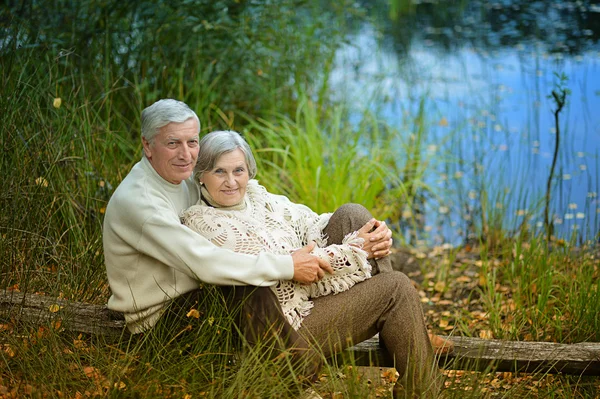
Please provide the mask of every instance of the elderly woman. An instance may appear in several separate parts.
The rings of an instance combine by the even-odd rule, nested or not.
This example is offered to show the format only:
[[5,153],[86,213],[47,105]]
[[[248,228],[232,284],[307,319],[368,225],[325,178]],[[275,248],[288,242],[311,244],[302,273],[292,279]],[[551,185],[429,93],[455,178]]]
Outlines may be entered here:
[[[367,223],[358,230],[344,234],[340,244],[328,244],[328,237],[323,231],[333,216],[329,213],[319,215],[303,205],[292,203],[285,197],[268,193],[254,178],[257,171],[256,163],[248,145],[238,133],[230,131],[217,131],[207,135],[201,140],[195,175],[201,191],[200,201],[182,214],[182,222],[217,245],[234,251],[255,255],[262,252],[289,254],[313,242],[317,244],[312,253],[330,262],[335,272],[310,285],[304,285],[288,280],[282,280],[276,286],[272,286],[285,316],[294,329],[298,330],[304,317],[308,315],[314,304],[308,299],[346,291],[357,283],[371,277],[372,267],[368,259],[369,255],[363,248],[365,233],[374,228],[376,222],[365,209],[357,205],[346,206],[337,212],[334,219],[353,208],[355,212],[360,212]],[[376,270],[390,271],[391,265],[388,256],[377,260],[373,259],[373,265]]]
[[[218,131],[205,135],[199,143],[198,162],[195,169],[195,178],[200,187],[200,201],[182,213],[182,222],[217,245],[234,251],[255,254],[261,252],[288,254],[313,242],[312,253],[329,261],[335,273],[317,279],[313,284],[303,285],[293,281],[281,281],[273,289],[289,328],[280,325],[279,329],[292,353],[301,353],[305,361],[313,365],[305,368],[308,374],[317,372],[320,362],[319,348],[326,356],[378,333],[395,360],[397,369],[410,391],[423,393],[436,390],[431,378],[437,374],[433,361],[433,352],[425,326],[419,298],[409,279],[404,274],[392,270],[387,248],[384,253],[373,252],[373,241],[381,242],[382,234],[375,239],[372,231],[389,233],[385,224],[374,219],[364,207],[356,204],[346,204],[331,214],[318,215],[306,206],[293,203],[285,197],[270,193],[255,180],[256,163],[248,145],[238,133],[230,131]],[[255,308],[263,304],[254,302],[240,328],[252,330],[260,322],[252,317]]]

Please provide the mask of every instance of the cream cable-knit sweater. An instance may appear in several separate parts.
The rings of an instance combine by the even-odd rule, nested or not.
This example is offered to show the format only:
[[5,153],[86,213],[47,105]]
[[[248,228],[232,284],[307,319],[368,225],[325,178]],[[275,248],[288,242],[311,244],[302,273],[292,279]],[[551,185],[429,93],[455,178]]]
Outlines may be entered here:
[[313,305],[309,298],[338,293],[348,289],[357,283],[371,277],[371,266],[367,259],[367,253],[361,249],[363,240],[357,237],[357,232],[347,235],[341,245],[328,245],[323,230],[329,221],[331,214],[318,215],[306,206],[293,203],[283,196],[271,194],[255,180],[249,180],[245,199],[246,207],[242,210],[225,210],[209,206],[202,201],[182,213],[181,219],[184,224],[219,246],[238,252],[255,255],[265,252],[284,255],[289,254],[313,241],[317,244],[312,253],[329,261],[334,270],[334,274],[328,275],[318,282],[310,285],[302,285],[290,280],[282,280],[276,285],[271,287],[277,296],[285,316],[295,329],[299,328],[304,317],[308,315]]

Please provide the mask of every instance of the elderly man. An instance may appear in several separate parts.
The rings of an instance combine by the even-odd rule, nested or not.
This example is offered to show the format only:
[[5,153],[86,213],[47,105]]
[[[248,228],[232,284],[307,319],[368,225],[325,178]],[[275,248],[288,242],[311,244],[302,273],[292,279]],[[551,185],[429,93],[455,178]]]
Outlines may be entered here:
[[[117,188],[110,200],[105,215],[103,238],[107,274],[112,293],[108,303],[109,308],[123,313],[129,330],[136,334],[152,328],[175,300],[198,293],[199,282],[224,286],[231,300],[243,303],[240,328],[250,345],[257,343],[266,331],[278,331],[286,345],[304,365],[302,371],[313,376],[320,366],[320,355],[313,349],[316,344],[327,354],[368,338],[378,332],[394,356],[400,373],[407,374],[409,386],[423,383],[432,367],[432,353],[417,294],[406,276],[398,272],[381,273],[343,293],[314,300],[314,308],[300,330],[295,331],[287,322],[270,287],[280,280],[293,280],[303,283],[316,282],[332,270],[329,263],[311,254],[313,243],[289,255],[262,253],[255,257],[219,248],[180,223],[180,213],[198,201],[198,189],[191,178],[197,159],[200,124],[198,117],[186,104],[166,98],[157,102],[143,110],[141,117],[143,156]],[[384,223],[370,219],[364,247],[373,259],[388,256],[391,245],[391,233]],[[331,231],[346,229],[357,230],[365,225],[356,225],[351,216]]]

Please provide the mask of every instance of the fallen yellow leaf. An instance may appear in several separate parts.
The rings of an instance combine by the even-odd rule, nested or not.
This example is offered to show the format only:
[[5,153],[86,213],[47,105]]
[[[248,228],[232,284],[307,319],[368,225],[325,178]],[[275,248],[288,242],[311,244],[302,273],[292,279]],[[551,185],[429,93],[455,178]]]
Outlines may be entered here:
[[35,179],[35,184],[42,187],[48,187],[48,182],[45,178],[41,177],[39,177]]
[[74,339],[73,342],[74,347],[78,349],[84,348],[88,345],[83,340],[79,339]]
[[480,274],[479,277],[479,286],[483,287],[487,285],[487,279],[485,274]]
[[481,330],[479,333],[479,337],[483,339],[493,339],[493,334],[491,330]]
[[100,374],[99,370],[91,366],[87,366],[83,368],[83,370],[84,374],[89,378],[91,378],[98,377]]
[[446,286],[445,282],[441,281],[437,281],[434,286],[434,290],[438,292],[443,292]]
[[54,305],[50,305],[48,309],[51,313],[57,313],[61,308],[62,307],[57,304],[52,304]]
[[15,357],[16,354],[14,350],[11,346],[10,344],[3,344],[3,352],[5,352],[10,358]]
[[381,373],[381,378],[386,381],[384,382],[390,383],[394,383],[398,380],[399,374],[394,368],[389,368],[382,372]]

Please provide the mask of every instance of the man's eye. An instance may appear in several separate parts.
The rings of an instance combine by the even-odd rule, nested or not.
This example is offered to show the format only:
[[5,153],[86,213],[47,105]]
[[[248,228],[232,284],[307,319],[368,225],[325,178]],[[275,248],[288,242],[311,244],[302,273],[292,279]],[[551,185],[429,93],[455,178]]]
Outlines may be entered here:
[[244,168],[238,168],[234,171],[237,173],[242,173],[244,172]]
[[190,141],[189,144],[190,147],[194,147],[198,146],[198,141],[196,140],[192,140],[194,141]]

